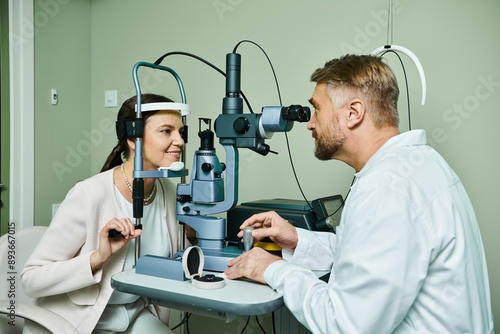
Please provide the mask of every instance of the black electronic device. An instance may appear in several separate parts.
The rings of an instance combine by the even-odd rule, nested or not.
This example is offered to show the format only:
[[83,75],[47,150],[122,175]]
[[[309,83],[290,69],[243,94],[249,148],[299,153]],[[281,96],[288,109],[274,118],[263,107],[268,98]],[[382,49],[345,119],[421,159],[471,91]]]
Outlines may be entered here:
[[239,243],[241,241],[236,235],[239,233],[241,224],[252,215],[263,212],[274,211],[289,222],[296,227],[314,231],[334,232],[339,223],[342,210],[343,200],[341,195],[335,195],[318,199],[311,202],[312,208],[305,200],[282,199],[260,200],[242,203],[231,210],[227,211],[227,234],[229,242]]
[[316,230],[330,230],[335,233],[336,228],[340,223],[341,215],[344,203],[344,201],[341,195],[334,195],[326,197],[317,199],[312,201],[311,204],[316,215],[317,215],[318,219],[315,224]]

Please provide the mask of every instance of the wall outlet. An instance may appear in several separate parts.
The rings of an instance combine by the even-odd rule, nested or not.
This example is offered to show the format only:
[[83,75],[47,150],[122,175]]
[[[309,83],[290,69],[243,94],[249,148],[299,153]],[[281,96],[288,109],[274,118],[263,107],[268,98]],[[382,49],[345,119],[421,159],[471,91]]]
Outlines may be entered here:
[[109,91],[105,91],[105,107],[117,107],[117,91],[115,90],[111,90]]

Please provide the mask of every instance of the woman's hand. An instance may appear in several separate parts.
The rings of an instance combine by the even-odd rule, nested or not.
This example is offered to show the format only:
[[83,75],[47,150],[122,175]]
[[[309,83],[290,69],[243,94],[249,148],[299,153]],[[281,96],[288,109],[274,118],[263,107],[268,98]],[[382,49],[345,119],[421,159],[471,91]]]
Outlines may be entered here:
[[[136,230],[134,226],[129,218],[123,218],[121,219],[113,218],[102,228],[99,234],[99,248],[91,254],[90,261],[92,272],[99,269],[108,259],[131,240],[137,238],[142,232],[142,230]],[[116,236],[112,238],[109,237],[109,231],[113,229],[122,234],[120,236]]]

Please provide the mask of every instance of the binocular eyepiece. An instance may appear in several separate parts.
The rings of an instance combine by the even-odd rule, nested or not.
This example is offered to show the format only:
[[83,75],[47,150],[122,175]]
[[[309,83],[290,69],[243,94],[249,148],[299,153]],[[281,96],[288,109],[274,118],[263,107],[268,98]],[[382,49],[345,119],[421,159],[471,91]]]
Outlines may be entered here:
[[282,107],[281,112],[282,118],[286,120],[302,122],[308,122],[310,119],[311,115],[310,108],[306,106],[296,105],[292,105],[288,107]]
[[295,105],[291,105],[287,107],[283,106],[267,106],[262,108],[262,114],[260,121],[259,129],[263,129],[260,133],[261,138],[269,139],[273,132],[287,132],[292,129],[294,121],[303,122],[309,122],[311,115],[310,109],[305,106]]

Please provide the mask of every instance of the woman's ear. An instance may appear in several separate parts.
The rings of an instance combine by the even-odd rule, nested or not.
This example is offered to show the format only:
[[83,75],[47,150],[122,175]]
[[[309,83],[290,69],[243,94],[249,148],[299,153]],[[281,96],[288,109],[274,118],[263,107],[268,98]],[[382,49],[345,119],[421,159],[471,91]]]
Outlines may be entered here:
[[135,151],[135,142],[134,140],[129,138],[128,140],[127,138],[127,144],[129,147],[131,151]]
[[365,116],[366,109],[365,105],[363,101],[359,99],[354,99],[349,102],[349,108],[348,112],[347,125],[349,129],[351,129],[355,127],[362,122]]

